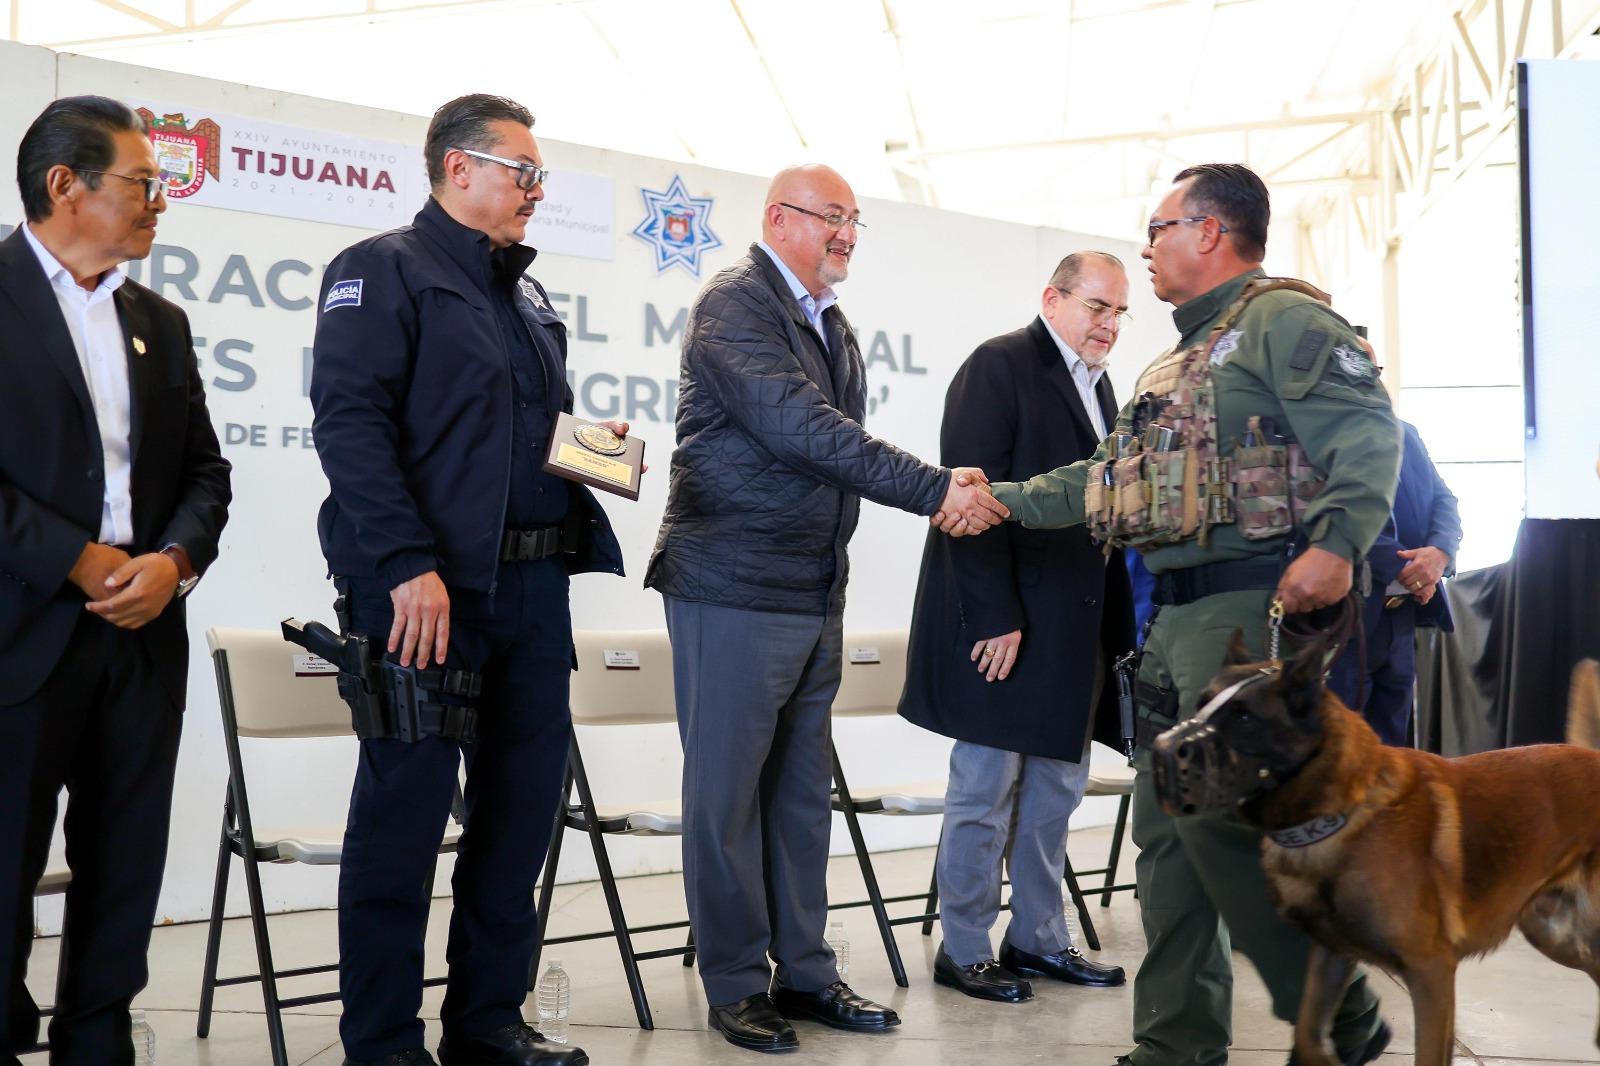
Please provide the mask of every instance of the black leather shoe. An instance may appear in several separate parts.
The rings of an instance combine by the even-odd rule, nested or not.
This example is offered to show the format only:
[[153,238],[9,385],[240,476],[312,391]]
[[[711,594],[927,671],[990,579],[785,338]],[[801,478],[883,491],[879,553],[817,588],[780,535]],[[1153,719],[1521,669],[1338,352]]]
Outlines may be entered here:
[[1028,976],[1045,976],[1068,983],[1085,986],[1109,987],[1125,984],[1126,976],[1123,967],[1101,965],[1086,958],[1074,947],[1069,945],[1061,952],[1043,956],[1024,952],[1004,942],[999,957],[1000,964],[1016,974]]
[[738,1047],[761,1052],[780,1052],[796,1049],[799,1044],[795,1031],[774,1004],[772,997],[766,993],[758,993],[730,1004],[710,1007],[708,1017],[711,1026],[722,1033],[728,1041]]
[[444,1035],[438,1049],[440,1066],[587,1066],[589,1059],[585,1052],[575,1047],[563,1047],[546,1042],[538,1031],[526,1023],[515,1023],[479,1036],[467,1037]]
[[415,1048],[385,1056],[376,1060],[355,1060],[347,1057],[344,1061],[344,1066],[437,1066],[433,1057],[425,1048]]
[[[1392,1038],[1392,1032],[1387,1023],[1380,1020],[1378,1028],[1372,1037],[1358,1049],[1338,1052],[1343,1066],[1362,1066],[1378,1058],[1388,1046]],[[1287,1061],[1288,1066],[1298,1066],[1299,1060],[1292,1051]]]
[[965,967],[955,963],[941,943],[936,955],[934,967],[934,982],[953,988],[973,998],[1014,1003],[1030,1000],[1033,995],[1031,984],[1004,967],[997,960],[990,959]]
[[841,1030],[856,1032],[882,1031],[900,1024],[900,1019],[896,1012],[857,995],[842,981],[837,981],[816,992],[800,992],[780,986],[775,980],[772,999],[779,1011],[786,1017],[811,1019]]

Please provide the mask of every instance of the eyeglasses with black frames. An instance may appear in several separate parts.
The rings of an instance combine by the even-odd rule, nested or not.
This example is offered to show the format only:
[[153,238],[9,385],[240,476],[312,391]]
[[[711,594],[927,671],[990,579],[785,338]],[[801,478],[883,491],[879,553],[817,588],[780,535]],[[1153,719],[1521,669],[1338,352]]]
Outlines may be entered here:
[[821,213],[781,201],[779,206],[822,220],[829,228],[837,230],[843,228],[846,224],[853,226],[858,231],[867,228],[858,216],[849,216],[839,213]]
[[454,149],[474,158],[499,164],[517,171],[515,183],[518,188],[524,191],[530,191],[547,180],[551,171],[537,164],[504,158],[480,151],[457,147]]
[[163,192],[165,188],[164,178],[158,177],[137,177],[125,175],[119,173],[85,168],[73,168],[75,172],[82,174],[94,174],[119,178],[124,181],[143,185],[143,198],[146,203],[153,203]]
[[[1147,233],[1147,244],[1154,246],[1159,231],[1171,226],[1187,223],[1200,223],[1214,218],[1216,216],[1190,216],[1163,220],[1159,219],[1151,219],[1148,224]],[[1218,233],[1228,233],[1230,228],[1219,220]]]

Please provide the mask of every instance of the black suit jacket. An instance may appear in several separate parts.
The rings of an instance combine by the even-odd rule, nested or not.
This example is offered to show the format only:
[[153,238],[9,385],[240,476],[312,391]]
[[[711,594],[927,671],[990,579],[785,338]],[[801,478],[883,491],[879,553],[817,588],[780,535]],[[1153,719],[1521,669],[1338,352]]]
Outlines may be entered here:
[[[1133,645],[1132,601],[1120,552],[1108,560],[1082,526],[1056,530],[1028,530],[1009,522],[980,536],[955,539],[931,530],[926,542],[911,627],[908,675],[899,710],[907,719],[943,735],[1001,749],[1077,762],[1080,758],[1099,648],[1110,659]],[[978,466],[994,481],[1020,481],[1092,455],[1099,442],[1065,362],[1040,318],[1026,328],[984,342],[962,365],[948,389],[941,435],[941,462],[947,466]],[[974,643],[1022,629],[1018,660],[1006,681],[986,682],[969,659]],[[1097,738],[1111,744],[1121,739],[1114,684],[1108,672],[1095,718]],[[1109,377],[1102,375],[1095,391],[1106,427],[1113,426],[1117,411]]]
[[[87,600],[66,577],[85,545],[99,536],[104,494],[103,453],[87,385],[56,296],[21,228],[0,244],[0,531],[0,708],[33,696],[54,667]],[[155,551],[172,542],[183,546],[198,573],[215,559],[230,497],[229,465],[222,457],[206,406],[186,315],[174,305],[128,279],[113,295],[127,350],[131,407],[133,554]],[[164,687],[182,708],[186,689],[187,642],[182,601],[176,601],[138,632]]]

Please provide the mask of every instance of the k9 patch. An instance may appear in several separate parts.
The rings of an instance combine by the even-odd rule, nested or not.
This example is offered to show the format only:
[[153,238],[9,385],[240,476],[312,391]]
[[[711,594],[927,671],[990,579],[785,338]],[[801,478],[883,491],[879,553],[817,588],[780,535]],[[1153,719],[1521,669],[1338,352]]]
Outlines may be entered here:
[[1339,344],[1333,351],[1334,361],[1340,372],[1354,383],[1367,384],[1376,379],[1376,369],[1371,360],[1362,350],[1345,344]]
[[336,282],[329,290],[325,299],[323,310],[325,312],[337,307],[346,306],[360,306],[362,300],[363,278]]

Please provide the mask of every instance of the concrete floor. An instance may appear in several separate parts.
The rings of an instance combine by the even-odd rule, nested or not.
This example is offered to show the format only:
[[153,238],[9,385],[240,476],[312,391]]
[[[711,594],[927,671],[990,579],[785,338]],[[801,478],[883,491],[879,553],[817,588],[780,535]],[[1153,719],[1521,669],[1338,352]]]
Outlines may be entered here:
[[[1131,989],[1090,990],[1037,982],[1034,1001],[1016,1006],[977,1002],[931,983],[937,935],[924,939],[915,925],[896,930],[912,987],[895,988],[868,909],[842,911],[852,949],[851,985],[901,1012],[905,1024],[886,1036],[849,1035],[801,1022],[801,1050],[781,1059],[792,1066],[923,1066],[934,1063],[1059,1063],[1107,1066],[1128,1047]],[[1551,963],[1516,935],[1494,957],[1464,966],[1460,974],[1457,1063],[1600,1063],[1595,1043],[1597,990],[1586,976]],[[621,1063],[757,1063],[769,1060],[735,1049],[707,1030],[705,1006],[695,975],[674,958],[641,964],[656,1029],[638,1030],[613,941],[602,940],[555,948],[573,982],[573,1042],[585,1049],[596,1066]],[[159,1066],[256,1066],[270,1062],[258,987],[220,989],[210,1039],[198,1040],[194,1032],[205,928],[196,924],[159,928],[153,937],[150,986],[138,1001],[156,1031]],[[1234,1065],[1277,1066],[1285,1061],[1290,1029],[1270,1016],[1264,990],[1247,961],[1237,959]],[[334,914],[323,911],[277,916],[270,921],[276,962],[283,969],[333,961],[336,942]],[[297,1066],[340,1066],[336,1003],[290,1010],[285,1021],[290,1060]],[[1143,947],[1137,900],[1122,892],[1107,910],[1090,904],[1104,946],[1097,958],[1136,969]],[[676,874],[622,881],[622,895],[631,925],[682,919],[681,882]],[[604,928],[607,914],[597,882],[560,887],[550,935]],[[925,889],[931,868],[931,848],[881,854],[874,859],[886,894]],[[1397,1037],[1381,1064],[1411,1063],[1413,1029],[1408,998],[1397,984],[1381,974],[1376,980]],[[223,973],[244,973],[255,961],[247,922],[231,920],[223,938]],[[1103,864],[1111,831],[1101,828],[1071,833],[1071,854],[1080,869]],[[45,997],[54,984],[56,940],[37,941],[29,984]],[[839,858],[829,868],[833,899],[861,899],[861,880],[853,859]],[[429,959],[441,961],[450,905],[440,899],[432,912]],[[298,995],[332,988],[331,979],[315,977],[286,982],[280,994]],[[434,988],[423,1000],[430,1044],[437,1043],[440,990]],[[641,937],[640,950],[671,945],[675,933]],[[43,1066],[44,1055],[24,1057],[27,1066]]]

